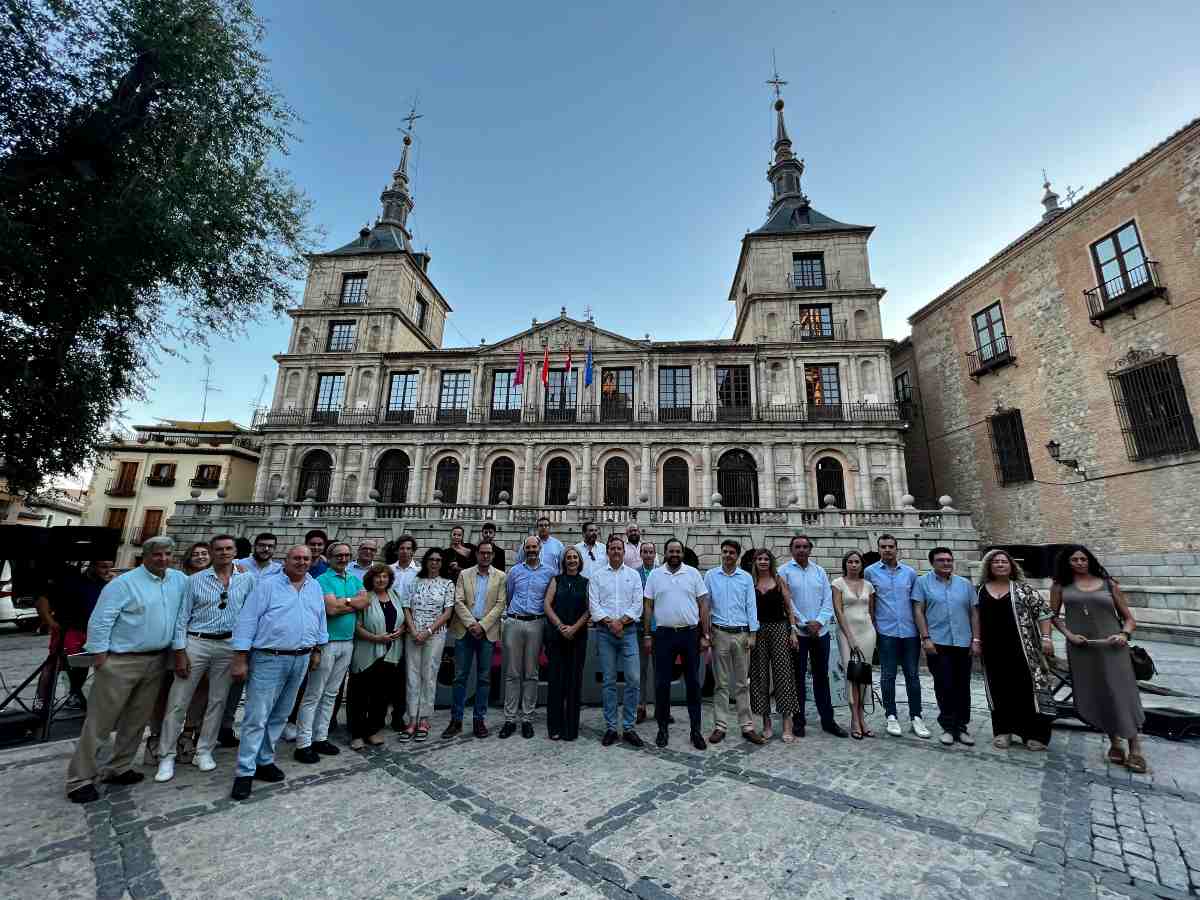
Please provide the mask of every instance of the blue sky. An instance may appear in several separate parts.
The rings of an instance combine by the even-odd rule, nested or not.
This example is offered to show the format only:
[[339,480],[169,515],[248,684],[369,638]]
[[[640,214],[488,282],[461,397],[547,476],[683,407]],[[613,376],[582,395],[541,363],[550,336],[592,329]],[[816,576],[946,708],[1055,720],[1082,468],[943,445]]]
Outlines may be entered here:
[[[815,208],[839,220],[878,227],[871,241],[872,279],[889,290],[883,301],[885,335],[902,338],[908,316],[1039,219],[1042,166],[1059,189],[1093,186],[1200,113],[1200,7],[1192,0],[1102,5],[1094,3],[913,5],[634,3],[398,4],[364,0],[348,3],[262,1],[274,83],[305,120],[287,167],[315,203],[314,222],[326,230],[326,246],[339,246],[378,213],[378,196],[400,156],[399,123],[416,95],[420,109],[413,174],[415,243],[432,254],[430,275],[454,308],[446,346],[498,339],[566,309],[580,319],[589,305],[601,327],[665,340],[728,337],[732,330],[727,295],[742,235],[764,221],[769,192],[765,177],[772,141],[771,53],[777,54],[794,150],[807,161],[804,187]],[[274,354],[286,346],[289,319],[266,319],[240,340],[215,342],[209,351],[221,392],[210,395],[207,416],[247,422],[265,374],[274,387]],[[200,350],[189,349],[184,358],[162,360],[147,402],[129,406],[126,423],[201,416]]]

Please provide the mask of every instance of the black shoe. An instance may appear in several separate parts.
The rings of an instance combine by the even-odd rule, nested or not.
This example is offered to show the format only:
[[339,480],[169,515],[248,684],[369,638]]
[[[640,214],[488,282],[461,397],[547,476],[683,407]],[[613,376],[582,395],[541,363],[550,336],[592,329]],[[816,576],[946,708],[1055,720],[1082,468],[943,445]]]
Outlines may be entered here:
[[831,722],[828,724],[823,724],[821,729],[825,732],[839,738],[848,738],[848,733],[835,722]]
[[452,719],[440,736],[443,739],[450,739],[462,733],[463,729],[463,725],[461,720],[456,720]]
[[222,728],[219,733],[218,738],[218,745],[225,748],[230,748],[237,747],[239,743],[239,739],[232,728]]
[[603,747],[609,747],[616,743],[619,739],[618,733],[615,730],[607,729],[601,741]]
[[311,749],[321,756],[335,756],[340,753],[340,749],[327,740],[314,742],[311,746]]
[[502,727],[498,735],[500,739],[506,739],[512,736],[516,732],[517,726],[515,722],[507,721]]
[[73,790],[66,795],[72,803],[83,804],[94,802],[101,798],[99,793],[94,785],[89,783],[81,786]]
[[293,754],[293,758],[298,762],[306,764],[317,764],[320,760],[320,756],[314,747],[310,746],[296,749]]
[[522,738],[529,739],[533,738],[535,733],[534,728],[531,722],[523,722],[521,725]]
[[806,729],[804,724],[793,724],[792,732],[793,736],[802,738],[805,737]]
[[635,724],[641,724],[645,722],[647,718],[647,711],[645,706],[638,706],[636,712]]
[[676,724],[676,720],[674,716],[669,714],[668,717],[668,724]]
[[636,748],[641,748],[645,746],[644,742],[634,730],[628,729],[623,732],[622,738],[624,742]]
[[474,736],[479,739],[484,739],[488,737],[490,733],[484,720],[480,719],[475,719],[472,728]]
[[669,736],[667,728],[663,727],[659,727],[655,741],[656,746],[660,748],[667,748],[669,741]]
[[691,731],[691,741],[694,748],[698,750],[707,750],[707,744],[702,734],[698,731]]
[[246,799],[251,795],[253,778],[252,776],[236,776],[230,797],[236,801],[241,801]]
[[130,769],[118,774],[109,776],[103,779],[105,783],[116,785],[131,785],[139,783],[144,780],[144,773]]
[[286,777],[284,772],[274,763],[257,766],[254,778],[260,780],[270,783],[276,783],[284,781]]

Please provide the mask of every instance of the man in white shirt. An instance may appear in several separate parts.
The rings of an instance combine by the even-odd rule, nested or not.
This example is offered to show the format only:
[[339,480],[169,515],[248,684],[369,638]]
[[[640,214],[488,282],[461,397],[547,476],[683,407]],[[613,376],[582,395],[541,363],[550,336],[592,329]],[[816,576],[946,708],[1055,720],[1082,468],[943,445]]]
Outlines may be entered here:
[[682,656],[692,743],[697,750],[706,750],[707,744],[701,732],[701,708],[698,672],[701,651],[710,647],[709,594],[700,573],[694,568],[683,563],[683,544],[673,537],[664,544],[666,563],[649,574],[644,589],[643,623],[644,643],[649,641],[651,616],[655,621],[653,647],[656,678],[656,719],[658,726],[656,746],[665,747],[669,744],[669,731],[671,677],[675,656]]
[[[642,538],[639,525],[635,522],[631,522],[626,529],[626,534],[624,564],[636,571],[642,565],[644,557],[641,552]],[[654,553],[653,558],[653,566],[656,567],[662,563]]]
[[362,580],[373,564],[378,550],[378,544],[374,539],[364,538],[358,543],[355,560],[347,568],[348,572]]
[[589,610],[597,638],[597,650],[603,674],[603,706],[607,730],[601,742],[607,748],[618,741],[617,724],[617,668],[619,662],[623,669],[625,682],[622,732],[622,739],[634,747],[641,747],[645,744],[635,730],[636,712],[640,695],[640,668],[636,624],[642,617],[642,583],[638,573],[624,564],[624,540],[619,534],[612,534],[608,539],[606,547],[607,559],[605,565],[595,567],[588,579]]
[[582,527],[584,539],[573,546],[581,555],[583,566],[581,573],[584,577],[590,578],[593,572],[606,565],[606,550],[598,543],[599,531],[599,526],[590,521],[584,523]]

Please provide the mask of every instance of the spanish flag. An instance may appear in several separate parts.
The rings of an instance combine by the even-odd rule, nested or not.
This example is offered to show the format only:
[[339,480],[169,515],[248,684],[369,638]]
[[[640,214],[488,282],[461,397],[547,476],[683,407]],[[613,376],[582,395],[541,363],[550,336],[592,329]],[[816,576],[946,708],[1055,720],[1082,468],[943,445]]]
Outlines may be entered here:
[[541,372],[541,381],[544,386],[548,385],[549,362],[548,349],[548,345],[544,352],[544,355]]

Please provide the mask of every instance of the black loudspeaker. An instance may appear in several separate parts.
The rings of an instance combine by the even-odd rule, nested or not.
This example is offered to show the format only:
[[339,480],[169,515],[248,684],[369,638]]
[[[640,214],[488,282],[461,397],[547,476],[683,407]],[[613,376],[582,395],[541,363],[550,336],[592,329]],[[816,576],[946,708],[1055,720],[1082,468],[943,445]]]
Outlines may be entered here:
[[12,575],[12,591],[14,597],[36,596],[42,591],[45,576],[66,562],[85,562],[95,559],[114,560],[119,544],[120,533],[116,529],[88,526],[58,526],[47,528],[12,525],[0,526],[0,550],[7,559]]
[[1166,707],[1146,707],[1143,729],[1145,733],[1163,737],[1173,740],[1179,740],[1189,737],[1200,737],[1200,713]]

